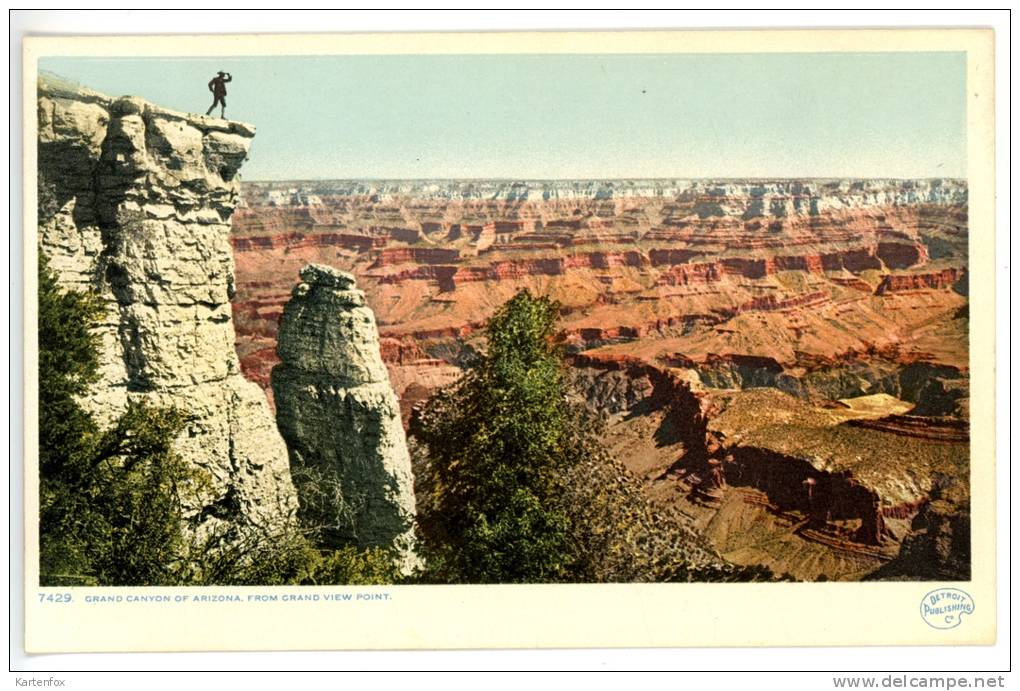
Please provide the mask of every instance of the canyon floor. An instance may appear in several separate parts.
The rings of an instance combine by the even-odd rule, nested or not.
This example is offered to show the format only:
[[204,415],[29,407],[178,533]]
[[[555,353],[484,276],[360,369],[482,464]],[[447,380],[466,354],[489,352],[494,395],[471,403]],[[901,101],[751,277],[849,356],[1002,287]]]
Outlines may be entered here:
[[484,343],[480,328],[497,308],[522,288],[560,301],[562,336],[577,392],[606,417],[606,445],[643,483],[649,498],[687,513],[720,554],[736,564],[761,564],[800,580],[854,580],[889,573],[920,579],[945,575],[969,544],[969,420],[966,184],[958,181],[848,180],[729,181],[549,181],[247,182],[231,230],[236,275],[233,311],[242,370],[272,398],[268,376],[275,363],[278,320],[305,263],[327,264],[354,273],[379,323],[381,352],[406,420],[415,404],[458,378]]

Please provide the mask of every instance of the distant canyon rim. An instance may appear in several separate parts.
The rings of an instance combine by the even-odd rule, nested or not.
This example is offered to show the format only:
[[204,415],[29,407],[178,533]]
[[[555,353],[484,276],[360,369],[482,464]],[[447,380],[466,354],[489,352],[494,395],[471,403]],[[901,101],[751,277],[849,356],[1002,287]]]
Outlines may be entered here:
[[353,274],[378,322],[381,353],[406,422],[415,405],[459,377],[485,343],[480,328],[499,306],[523,288],[561,302],[561,329],[574,387],[607,421],[606,445],[640,479],[652,500],[681,509],[724,557],[737,564],[759,564],[801,580],[969,578],[968,186],[958,179],[719,180],[512,181],[476,180],[243,182],[230,236],[235,266],[233,320],[242,373],[263,388],[271,405],[270,370],[279,363],[276,340],[281,316],[303,266],[321,263]]

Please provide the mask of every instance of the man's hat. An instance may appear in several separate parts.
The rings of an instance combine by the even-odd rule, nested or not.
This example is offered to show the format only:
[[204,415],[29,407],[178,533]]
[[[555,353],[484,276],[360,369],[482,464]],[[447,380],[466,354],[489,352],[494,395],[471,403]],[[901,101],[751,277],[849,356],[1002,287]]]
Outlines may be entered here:
[[223,71],[220,71],[216,73],[219,75],[224,75],[227,73]]

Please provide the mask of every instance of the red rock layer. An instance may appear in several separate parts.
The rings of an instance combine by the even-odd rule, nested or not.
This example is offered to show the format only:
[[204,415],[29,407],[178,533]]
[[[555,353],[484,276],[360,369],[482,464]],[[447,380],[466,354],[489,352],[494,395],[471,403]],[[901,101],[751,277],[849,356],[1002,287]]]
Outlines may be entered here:
[[757,311],[780,311],[817,306],[831,301],[830,295],[822,291],[813,291],[806,293],[786,298],[780,298],[775,295],[770,295],[752,298],[751,300],[740,305],[728,314],[733,315],[746,312]]
[[389,337],[380,337],[380,353],[383,361],[387,363],[402,364],[412,364],[427,359],[426,355],[415,341],[406,339],[400,339]]
[[925,417],[910,415],[891,415],[877,419],[857,419],[848,421],[848,425],[878,430],[895,434],[946,443],[965,443],[969,441],[969,421],[952,418]]
[[722,281],[724,270],[721,264],[717,262],[707,263],[683,264],[673,266],[667,271],[662,273],[657,281],[658,285],[674,286],[703,285]]
[[340,247],[352,250],[364,251],[385,246],[389,240],[385,237],[348,233],[327,233],[319,232],[306,234],[304,233],[293,232],[274,236],[259,236],[241,237],[234,234],[230,239],[234,252],[256,252],[277,249],[286,249],[291,250],[314,247]]
[[835,284],[855,289],[863,292],[870,293],[873,291],[872,286],[857,276],[843,277],[837,276],[833,276],[829,278]]
[[876,295],[884,295],[890,293],[923,290],[940,290],[950,288],[965,275],[965,270],[956,268],[948,268],[937,272],[925,273],[897,274],[891,274],[884,276],[876,291]]
[[590,345],[620,340],[634,340],[656,334],[662,334],[675,329],[682,329],[696,323],[705,324],[719,324],[725,319],[717,315],[691,313],[670,317],[658,318],[641,323],[628,325],[613,325],[586,327],[567,327],[561,333],[568,342]]
[[440,264],[459,261],[460,252],[456,249],[413,247],[384,248],[377,253],[372,268],[377,268],[399,264],[409,263],[432,264]]

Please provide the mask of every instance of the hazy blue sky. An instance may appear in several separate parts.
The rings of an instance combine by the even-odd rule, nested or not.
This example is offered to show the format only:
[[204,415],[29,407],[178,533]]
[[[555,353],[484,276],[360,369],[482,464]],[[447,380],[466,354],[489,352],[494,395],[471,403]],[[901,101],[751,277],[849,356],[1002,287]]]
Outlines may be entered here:
[[798,54],[540,55],[461,55],[198,58],[43,58],[39,66],[111,95],[134,94],[173,109],[203,113],[213,101],[206,85],[219,68],[234,74],[227,95],[227,117],[251,122],[259,129],[243,174],[246,179],[480,177],[561,178],[756,176],[966,177],[966,74],[964,53]]

